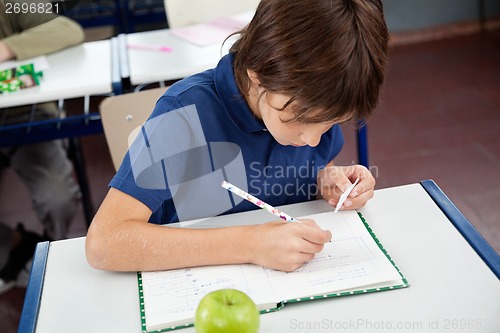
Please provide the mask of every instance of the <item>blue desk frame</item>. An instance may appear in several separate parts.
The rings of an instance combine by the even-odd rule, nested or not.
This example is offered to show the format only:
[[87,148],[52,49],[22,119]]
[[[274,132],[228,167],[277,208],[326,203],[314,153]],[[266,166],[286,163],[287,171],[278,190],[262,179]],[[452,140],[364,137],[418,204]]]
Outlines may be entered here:
[[367,168],[369,168],[369,161],[367,131],[367,126],[365,122],[363,121],[359,121],[358,123],[357,134],[357,139],[358,159],[358,163],[366,167]]
[[483,237],[472,225],[461,212],[437,185],[433,180],[423,180],[421,184],[434,201],[456,228],[468,242],[476,252],[500,280],[500,257],[487,241]]
[[36,272],[38,274],[31,274],[29,280],[28,287],[26,291],[24,303],[19,325],[18,332],[21,333],[34,332],[39,311],[43,282],[45,274],[45,269],[47,261],[49,248],[49,241],[38,243],[36,248],[31,270],[32,272]]

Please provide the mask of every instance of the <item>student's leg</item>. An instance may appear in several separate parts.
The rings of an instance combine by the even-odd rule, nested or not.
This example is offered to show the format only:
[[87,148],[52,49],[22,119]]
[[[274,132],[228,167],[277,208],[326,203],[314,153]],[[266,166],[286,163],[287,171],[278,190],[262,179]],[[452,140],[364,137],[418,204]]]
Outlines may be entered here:
[[72,164],[67,157],[66,152],[61,140],[57,140],[19,147],[11,158],[11,165],[26,185],[31,195],[34,209],[39,219],[43,224],[46,235],[53,239],[60,239],[66,237],[70,225],[77,210],[81,194],[77,183],[74,177]]
[[10,249],[13,245],[13,230],[6,225],[0,222],[0,267],[3,267],[7,259]]
[[2,257],[0,273],[0,294],[8,291],[16,285],[16,281],[21,271],[26,268],[26,265],[33,256],[37,243],[44,241],[45,239],[33,232],[25,230],[23,225],[19,223],[16,229],[12,229],[0,222],[0,245],[2,249]]

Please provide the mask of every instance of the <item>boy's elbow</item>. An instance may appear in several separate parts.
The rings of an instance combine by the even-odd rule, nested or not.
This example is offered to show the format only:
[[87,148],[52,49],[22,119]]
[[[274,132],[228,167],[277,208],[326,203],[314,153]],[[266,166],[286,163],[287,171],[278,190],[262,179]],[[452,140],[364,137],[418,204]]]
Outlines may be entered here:
[[73,42],[75,45],[83,43],[85,39],[85,35],[82,29],[80,27],[78,31],[78,32],[75,33]]
[[74,25],[76,26],[72,26],[71,29],[73,32],[70,36],[68,42],[69,44],[73,45],[77,45],[83,43],[85,39],[85,34],[83,30],[79,25]]
[[103,251],[100,251],[100,247],[98,246],[98,242],[91,237],[87,236],[85,244],[85,249],[86,257],[88,264],[92,267],[96,269],[104,269],[102,264],[103,260],[100,254]]
[[65,32],[60,36],[62,40],[64,40],[67,46],[71,46],[83,43],[85,39],[85,34],[83,29],[80,24],[66,17],[58,17],[61,21],[62,26],[61,27]]
[[107,253],[104,237],[93,231],[92,225],[87,235],[85,245],[85,249],[86,257],[88,264],[92,267],[96,269],[103,270],[108,270],[111,268],[105,263],[107,262],[106,253]]

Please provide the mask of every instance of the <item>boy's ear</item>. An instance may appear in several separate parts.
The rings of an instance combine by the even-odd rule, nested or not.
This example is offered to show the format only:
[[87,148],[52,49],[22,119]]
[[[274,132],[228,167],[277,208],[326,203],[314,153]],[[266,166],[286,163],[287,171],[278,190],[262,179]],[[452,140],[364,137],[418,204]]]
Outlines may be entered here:
[[249,78],[254,85],[260,86],[260,81],[257,75],[254,70],[247,69],[247,74]]

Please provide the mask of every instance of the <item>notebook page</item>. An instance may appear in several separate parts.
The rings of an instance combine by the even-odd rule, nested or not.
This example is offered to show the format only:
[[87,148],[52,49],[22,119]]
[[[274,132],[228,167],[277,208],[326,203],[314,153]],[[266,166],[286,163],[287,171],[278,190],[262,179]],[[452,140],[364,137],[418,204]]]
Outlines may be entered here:
[[[223,266],[211,266],[142,273],[142,279],[147,330],[152,330],[192,323],[197,306],[202,297],[212,291],[225,288],[231,288],[240,290],[248,294],[256,304],[263,304],[263,308],[276,303],[271,297],[272,293],[269,285],[265,283],[265,275],[261,267],[252,265],[227,265]],[[253,287],[250,282],[263,280]]]
[[338,213],[329,212],[314,215],[307,217],[315,220],[320,227],[331,230],[332,234],[332,242],[325,245],[323,251],[317,254],[314,259],[296,271],[289,273],[266,269],[267,275],[277,297],[283,300],[287,300],[334,293],[347,290],[356,290],[363,289],[370,285],[377,285],[402,280],[400,275],[378,246],[371,236],[355,211],[343,211]]

